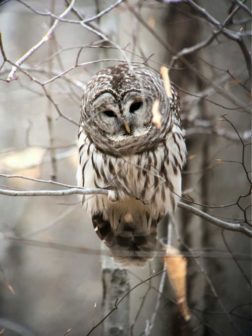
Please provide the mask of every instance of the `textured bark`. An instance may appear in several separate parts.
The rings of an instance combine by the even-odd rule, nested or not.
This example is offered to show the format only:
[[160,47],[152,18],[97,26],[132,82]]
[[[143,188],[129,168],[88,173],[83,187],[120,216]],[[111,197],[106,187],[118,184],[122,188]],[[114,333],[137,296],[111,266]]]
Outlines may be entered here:
[[[103,294],[103,310],[104,316],[110,313],[116,306],[118,300],[128,293],[130,287],[128,274],[126,269],[121,268],[112,258],[108,257],[103,259],[102,272]],[[129,294],[112,313],[105,320],[103,324],[103,335],[120,336],[129,336],[129,323],[130,299]]]

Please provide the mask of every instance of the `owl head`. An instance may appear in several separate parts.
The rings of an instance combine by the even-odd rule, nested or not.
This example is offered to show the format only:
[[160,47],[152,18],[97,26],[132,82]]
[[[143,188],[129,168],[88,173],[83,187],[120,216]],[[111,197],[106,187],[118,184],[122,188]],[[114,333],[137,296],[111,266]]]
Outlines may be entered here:
[[[114,155],[134,154],[155,147],[159,142],[163,140],[169,130],[170,120],[170,115],[169,111],[170,107],[169,100],[165,91],[162,79],[158,73],[146,66],[137,64],[129,65],[125,63],[101,70],[95,75],[91,79],[88,83],[83,98],[82,105],[81,118],[82,126],[89,137],[96,147],[105,152]],[[159,113],[161,117],[161,127],[157,128],[153,123],[153,105],[155,101],[159,101]]]

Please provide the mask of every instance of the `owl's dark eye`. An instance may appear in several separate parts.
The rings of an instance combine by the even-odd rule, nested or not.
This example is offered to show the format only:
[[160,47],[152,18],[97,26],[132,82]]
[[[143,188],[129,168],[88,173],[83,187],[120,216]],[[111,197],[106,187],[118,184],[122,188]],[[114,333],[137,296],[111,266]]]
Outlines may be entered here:
[[102,112],[103,114],[110,118],[116,117],[116,114],[111,110],[106,110]]
[[130,113],[134,113],[139,109],[142,107],[143,103],[142,101],[135,101],[137,102],[133,102],[130,107],[129,111]]

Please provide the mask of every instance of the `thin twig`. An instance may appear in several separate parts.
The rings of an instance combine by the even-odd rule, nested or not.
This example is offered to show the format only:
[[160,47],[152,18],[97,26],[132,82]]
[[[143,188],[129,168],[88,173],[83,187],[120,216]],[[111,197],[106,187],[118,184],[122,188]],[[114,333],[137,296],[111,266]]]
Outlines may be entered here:
[[175,56],[173,56],[169,65],[169,69],[170,68],[174,67],[175,62],[181,57],[195,52],[211,44],[216,37],[220,32],[221,31],[216,31],[218,32],[215,32],[209,37],[203,41],[200,42],[195,45],[191,46],[192,47],[187,47],[178,52]]
[[[50,39],[53,32],[57,26],[60,21],[57,19],[56,19],[50,28],[46,33],[41,39],[39,42],[38,42],[30,49],[20,58],[15,62],[15,66],[13,66],[7,78],[7,81],[11,81],[11,80],[15,79],[15,74],[19,66],[25,61],[35,52],[45,43]],[[65,10],[59,17],[60,18],[62,18],[68,14],[73,6],[75,2],[75,0],[72,0],[70,4]]]
[[56,110],[59,115],[60,116],[74,125],[78,127],[80,126],[79,123],[78,123],[68,116],[67,116],[61,112],[60,108],[59,107],[48,92],[44,85],[43,84],[42,88],[45,94],[45,95],[52,104]]
[[150,320],[146,320],[146,324],[144,332],[144,336],[150,336],[151,334],[152,329],[153,329],[157,314],[160,306],[161,296],[162,296],[165,282],[166,276],[165,268],[164,267],[160,282],[157,297],[155,307],[153,310],[152,316],[151,316]]
[[225,236],[225,232],[226,231],[222,230],[222,235],[223,241],[226,247],[226,248],[232,257],[233,260],[237,267],[240,271],[245,280],[249,286],[251,289],[252,287],[251,279],[249,277],[243,269],[233,252],[229,245]]
[[196,44],[196,45],[182,49],[177,55],[173,56],[169,67],[170,69],[174,64],[174,62],[180,58],[182,56],[184,56],[194,52],[198,51],[203,48],[211,44],[215,39],[222,31],[225,26],[231,21],[233,17],[239,9],[239,8],[240,7],[236,6],[231,13],[230,13],[221,26],[218,30],[213,32],[211,36],[205,40]]
[[86,62],[80,63],[81,64],[76,64],[72,66],[58,74],[57,74],[53,77],[42,83],[43,86],[47,85],[60,78],[64,78],[65,75],[75,69],[79,67],[84,67],[90,65],[99,63],[104,62],[122,62],[122,59],[115,59],[109,58],[107,59],[99,59]]
[[[219,305],[229,321],[229,322],[236,330],[241,336],[242,334],[239,327],[238,326],[235,321],[232,320],[228,311],[222,300],[215,287],[206,270],[204,266],[202,266],[199,260],[196,259],[198,258],[193,258],[193,259],[195,263],[199,268],[201,272],[204,276],[210,288],[213,295],[219,304]],[[181,239],[181,237],[179,237],[182,244],[192,255],[194,254],[191,248],[184,243]]]
[[[50,16],[50,17],[62,22],[77,24],[80,24],[80,22],[87,23],[89,23],[96,20],[100,18],[111,11],[116,7],[120,5],[124,0],[118,0],[113,4],[112,4],[106,8],[102,11],[95,15],[91,17],[86,19],[81,17],[80,15],[79,19],[81,20],[78,20],[64,19],[64,17],[59,16],[51,12],[43,12],[36,9],[25,2],[21,0],[16,0],[20,3],[35,14],[42,16]],[[68,6],[69,6],[69,1],[65,1]]]
[[163,270],[158,272],[144,280],[134,286],[120,298],[119,298],[115,301],[114,306],[109,313],[104,316],[96,325],[94,325],[86,335],[87,336],[88,336],[100,325],[116,310],[118,309],[118,307],[123,300],[134,290],[138,287],[142,285],[150,280],[155,277],[164,272]]
[[239,6],[240,7],[248,14],[251,16],[252,16],[252,12],[249,7],[246,6],[245,3],[239,0],[234,0]]
[[[67,184],[52,180],[48,180],[35,178],[30,177],[21,175],[17,175],[9,174],[0,173],[0,177],[11,179],[20,179],[29,181],[34,182],[46,184],[50,184],[63,187],[70,188],[77,188],[77,186],[75,186]],[[81,190],[81,187],[80,188]]]
[[217,135],[232,141],[240,141],[241,138],[243,141],[247,141],[252,140],[252,130],[250,129],[246,130],[242,132],[238,136],[237,132],[233,132],[228,130],[223,127],[219,127],[216,123],[216,122],[198,118],[192,121],[191,123],[191,120],[185,120],[190,123],[189,124],[187,129],[185,131],[185,136],[188,137],[194,135],[202,134]]
[[2,54],[3,60],[6,61],[7,61],[7,59],[3,45],[2,37],[2,33],[0,31],[0,50]]
[[88,19],[83,20],[82,22],[84,23],[88,23],[95,20],[99,19],[106,14],[116,7],[120,5],[124,0],[118,0],[113,4],[112,4],[94,16]]

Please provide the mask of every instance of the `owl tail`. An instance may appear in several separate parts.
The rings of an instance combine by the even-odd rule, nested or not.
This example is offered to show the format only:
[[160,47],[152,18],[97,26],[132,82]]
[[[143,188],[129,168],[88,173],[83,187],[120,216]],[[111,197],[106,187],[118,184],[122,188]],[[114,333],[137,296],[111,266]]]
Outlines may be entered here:
[[92,216],[92,220],[94,229],[98,236],[106,245],[110,250],[113,257],[120,262],[124,264],[132,264],[143,265],[145,262],[153,257],[157,251],[163,251],[163,246],[158,242],[156,230],[152,230],[150,234],[143,234],[135,233],[133,227],[135,226],[124,226],[124,230],[117,233],[113,230],[108,220],[104,220],[102,213],[97,213]]

